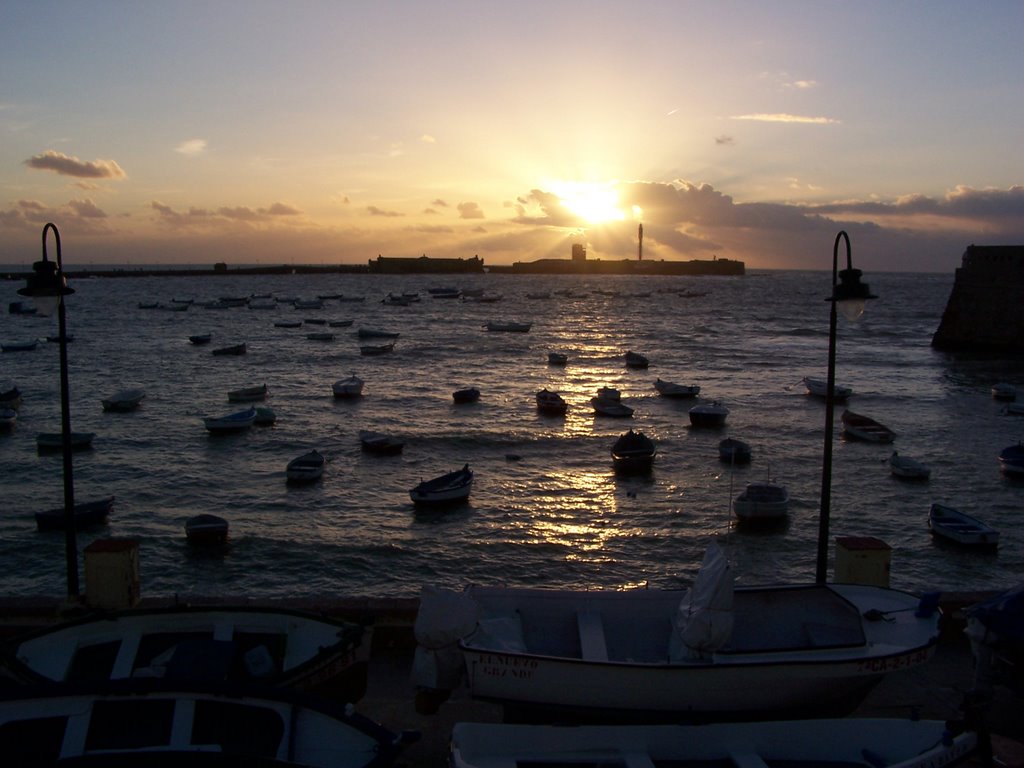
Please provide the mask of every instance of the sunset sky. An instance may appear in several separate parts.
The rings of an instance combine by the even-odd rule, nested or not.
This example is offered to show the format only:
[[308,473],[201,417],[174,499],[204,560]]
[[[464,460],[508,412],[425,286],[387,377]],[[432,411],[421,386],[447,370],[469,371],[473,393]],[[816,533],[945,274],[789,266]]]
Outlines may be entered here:
[[491,265],[570,255],[570,243],[586,243],[589,258],[636,258],[638,223],[644,224],[644,259],[738,258],[750,268],[831,268],[832,244],[840,228],[850,234],[855,264],[865,270],[953,271],[968,244],[1024,244],[1024,2],[735,1],[450,2],[325,0],[5,1],[0,6],[0,264],[26,264],[39,257],[42,226],[50,220],[60,229],[65,266],[117,263],[362,263],[377,256],[481,257]]

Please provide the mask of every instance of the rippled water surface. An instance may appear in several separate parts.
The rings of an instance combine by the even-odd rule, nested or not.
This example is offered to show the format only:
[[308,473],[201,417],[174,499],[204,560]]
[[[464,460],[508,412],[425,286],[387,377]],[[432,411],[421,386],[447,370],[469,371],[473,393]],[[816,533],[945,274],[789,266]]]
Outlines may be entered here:
[[[75,500],[117,496],[109,525],[79,532],[80,548],[101,536],[139,540],[142,589],[147,595],[193,594],[414,596],[425,582],[458,587],[470,582],[571,586],[678,585],[691,581],[710,538],[720,536],[741,584],[814,578],[825,405],[805,394],[802,376],[826,376],[829,277],[826,273],[764,272],[737,278],[597,278],[522,276],[216,276],[78,280],[67,304],[73,429],[96,432],[93,449],[74,454]],[[997,451],[1024,437],[1024,417],[1009,416],[989,392],[996,380],[1024,385],[1024,362],[949,356],[929,347],[954,281],[951,275],[866,275],[878,298],[857,323],[839,322],[837,381],[854,389],[850,407],[897,430],[897,449],[932,466],[932,480],[922,484],[896,480],[887,469],[890,447],[843,441],[837,423],[832,490],[832,536],[874,535],[892,546],[892,586],[908,589],[1001,588],[1017,583],[1024,568],[1020,528],[1024,487],[999,475]],[[60,429],[58,345],[42,342],[36,351],[3,354],[0,379],[14,381],[25,395],[17,426],[1,436],[0,593],[12,595],[61,594],[65,583],[63,534],[37,531],[32,512],[62,505],[61,455],[37,455],[35,434]],[[933,500],[958,506],[1000,529],[1003,542],[995,555],[959,550],[933,542],[925,522]],[[783,529],[754,533],[734,528],[729,502],[748,482],[770,477],[790,488],[790,517]],[[233,412],[227,391],[266,382],[277,424],[219,438],[206,432],[200,417]],[[413,484],[468,463],[477,475],[469,503],[442,515],[416,515],[407,493]],[[663,399],[652,386],[656,377],[701,386],[701,399],[720,400],[732,411],[722,430],[691,429],[686,411],[694,402]],[[631,425],[657,440],[659,454],[648,476],[615,476],[608,454],[613,440]],[[322,310],[202,308],[213,298],[267,293],[286,300],[330,294],[365,296],[363,303],[328,300]],[[230,545],[222,554],[196,551],[185,543],[183,523],[202,511],[230,520]],[[313,447],[331,460],[322,481],[303,488],[285,484],[285,464]],[[4,342],[56,335],[56,319],[3,315],[1,337]],[[604,385],[617,387],[636,414],[630,421],[594,416],[588,400]],[[392,354],[362,357],[354,332],[360,325],[401,332]],[[406,440],[403,454],[386,458],[362,453],[356,433],[368,427]],[[324,327],[277,328],[275,320],[354,320],[333,342],[309,341],[305,334]],[[718,461],[717,443],[729,435],[751,443],[754,462],[733,471]],[[135,413],[104,413],[99,400],[128,386],[144,388],[148,397]],[[497,303],[430,298],[426,289],[442,284],[503,294]],[[543,387],[559,391],[571,404],[566,417],[538,416],[533,395]],[[335,401],[330,384],[354,372],[366,381],[363,398]],[[490,333],[481,326],[489,320],[531,321],[530,333]],[[388,292],[419,291],[423,300],[404,307],[380,303]],[[139,302],[195,300],[184,313],[139,308]],[[452,391],[472,384],[483,392],[478,403],[455,406]],[[649,370],[626,370],[622,354],[631,349],[650,357]],[[215,358],[211,348],[245,341],[248,355]],[[573,288],[576,296],[530,299],[527,294]],[[546,364],[552,349],[569,355],[565,368]],[[193,346],[189,334],[212,333],[211,346]],[[8,302],[22,284],[2,284]]]

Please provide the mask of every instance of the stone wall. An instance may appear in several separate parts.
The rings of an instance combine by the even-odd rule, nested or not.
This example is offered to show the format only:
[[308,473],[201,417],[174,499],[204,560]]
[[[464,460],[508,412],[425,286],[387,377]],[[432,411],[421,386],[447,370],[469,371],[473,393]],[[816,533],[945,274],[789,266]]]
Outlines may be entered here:
[[962,256],[962,266],[956,270],[954,285],[938,329],[932,338],[932,346],[942,350],[993,353],[1024,353],[1024,246],[982,246],[970,245]]

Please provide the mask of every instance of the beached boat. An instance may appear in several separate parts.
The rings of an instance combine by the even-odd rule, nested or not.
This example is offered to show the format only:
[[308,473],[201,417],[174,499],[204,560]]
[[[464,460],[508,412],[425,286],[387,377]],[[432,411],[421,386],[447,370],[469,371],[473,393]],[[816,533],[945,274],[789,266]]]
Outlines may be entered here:
[[472,403],[478,401],[480,397],[480,390],[474,386],[455,390],[452,395],[454,403],[461,404]]
[[629,368],[640,369],[645,369],[649,367],[649,361],[647,357],[639,353],[632,351],[627,351],[624,356],[625,366]]
[[[825,380],[809,377],[804,377],[803,382],[809,395],[821,398],[827,398],[827,380]],[[852,394],[852,388],[835,384],[833,385],[833,395],[834,401],[839,402],[847,400]]]
[[895,432],[879,422],[871,418],[845,409],[841,416],[844,437],[879,443],[892,443],[896,436]]
[[939,611],[911,594],[880,587],[854,584],[786,585],[734,588],[730,568],[717,544],[711,543],[696,581],[689,590],[573,590],[472,586],[461,592],[428,587],[422,592],[417,622],[417,684],[425,690],[450,687],[464,669],[471,695],[517,708],[585,714],[619,712],[634,717],[689,716],[739,718],[842,715],[849,713],[887,672],[915,667],[931,658],[938,640]]
[[888,461],[892,475],[905,479],[918,480],[927,480],[930,476],[931,471],[929,467],[917,460],[910,457],[899,455],[897,451],[893,451]]
[[11,381],[0,382],[0,407],[16,410],[19,408],[22,402],[22,395],[20,389]]
[[[38,433],[36,438],[37,450],[40,452],[55,452],[63,449],[63,435],[60,431],[55,433]],[[71,450],[84,450],[92,447],[92,443],[95,437],[95,433],[91,432],[71,432],[70,437]]]
[[368,356],[380,355],[392,352],[394,348],[395,342],[392,341],[385,344],[375,345],[360,345],[360,351],[361,355]]
[[421,505],[440,505],[463,501],[470,495],[473,479],[473,473],[467,464],[462,468],[420,483],[410,490],[410,496],[414,504]]
[[0,344],[0,349],[4,352],[31,351],[36,349],[38,345],[38,340],[34,339],[20,342],[11,342]]
[[724,426],[727,417],[729,413],[729,408],[716,401],[714,402],[701,403],[690,408],[688,412],[689,419],[693,427],[708,428],[718,428]]
[[188,337],[190,342],[194,345],[201,346],[210,343],[213,334],[205,333],[207,334],[195,334]]
[[286,478],[289,483],[306,483],[314,481],[322,477],[327,459],[318,451],[312,450],[289,461],[286,468]]
[[532,327],[532,323],[526,322],[496,322],[492,321],[482,325],[487,331],[496,332],[515,332],[524,333],[529,331]]
[[826,719],[704,724],[536,725],[459,722],[453,726],[450,751],[452,768],[510,768],[514,766],[558,766],[568,768],[677,766],[720,766],[724,768],[763,768],[767,766],[843,766],[850,768],[939,768],[961,762],[977,752],[978,734],[945,721],[889,718]]
[[212,354],[215,356],[235,356],[247,354],[247,348],[245,343],[239,343],[241,344],[230,345],[212,350]]
[[335,398],[352,398],[361,396],[364,388],[364,381],[353,373],[349,377],[336,381],[332,386],[332,393]]
[[231,402],[244,402],[261,401],[265,399],[268,393],[268,388],[265,383],[261,385],[237,389],[228,392],[228,400]]
[[551,365],[566,365],[568,358],[565,353],[555,352],[548,352],[548,363]]
[[733,511],[739,520],[746,522],[777,520],[786,516],[788,510],[789,496],[787,487],[770,482],[754,482],[748,484],[744,491],[737,496],[733,504]]
[[136,766],[242,766],[326,768],[373,768],[390,765],[412,737],[397,735],[341,704],[291,691],[229,687],[205,690],[182,684],[171,685],[144,681],[125,681],[84,690],[48,688],[22,692],[17,691],[0,701],[0,731],[4,736],[4,763],[13,766],[71,765]]
[[138,388],[122,389],[108,398],[100,400],[104,411],[108,411],[123,412],[135,410],[141,403],[145,396],[145,390]]
[[610,449],[614,469],[619,472],[641,471],[650,470],[657,452],[656,445],[652,439],[646,436],[643,432],[630,429],[617,438]]
[[399,337],[400,333],[381,329],[361,327],[357,330],[357,336],[360,338],[381,338],[394,339]]
[[929,510],[928,525],[933,534],[965,546],[986,547],[993,548],[998,546],[999,532],[987,524],[978,519],[950,506],[937,503],[932,503]]
[[221,545],[227,542],[229,531],[229,523],[225,518],[207,513],[203,513],[188,518],[184,526],[187,543],[195,545]]
[[253,426],[256,416],[256,409],[252,407],[248,409],[219,417],[203,417],[203,421],[206,429],[212,433],[219,433],[245,430]]
[[550,391],[545,388],[536,393],[536,403],[538,412],[549,415],[564,415],[567,411],[568,406],[565,400],[556,392]]
[[394,437],[378,432],[367,430],[360,430],[359,435],[360,443],[363,450],[369,453],[381,455],[392,455],[402,452],[404,445],[404,441]]
[[750,445],[744,441],[733,437],[727,437],[720,441],[718,447],[720,460],[730,464],[745,464],[750,462],[752,457],[752,451]]
[[[113,507],[114,495],[100,499],[73,504],[73,512],[74,524],[76,529],[102,524],[106,522]],[[64,530],[66,526],[66,518],[64,506],[34,513],[38,530]]]
[[654,386],[661,396],[669,398],[691,398],[697,396],[700,391],[700,386],[696,385],[684,385],[667,381],[657,378],[654,384]]
[[272,607],[174,605],[166,608],[152,608],[98,613],[17,636],[3,648],[4,669],[8,676],[22,683],[77,683],[144,678],[194,682],[198,684],[245,683],[344,693],[356,701],[364,694],[372,628],[358,623],[337,621],[309,613]]
[[1004,474],[1014,476],[1024,476],[1024,443],[1019,443],[1002,449],[998,456],[1001,472]]

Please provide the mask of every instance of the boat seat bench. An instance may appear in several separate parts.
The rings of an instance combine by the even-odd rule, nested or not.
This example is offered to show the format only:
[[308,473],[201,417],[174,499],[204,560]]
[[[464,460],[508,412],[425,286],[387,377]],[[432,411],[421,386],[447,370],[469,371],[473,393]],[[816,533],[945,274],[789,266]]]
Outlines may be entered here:
[[577,622],[579,633],[581,656],[585,661],[608,661],[608,655],[603,623],[599,611],[579,610],[577,614]]

